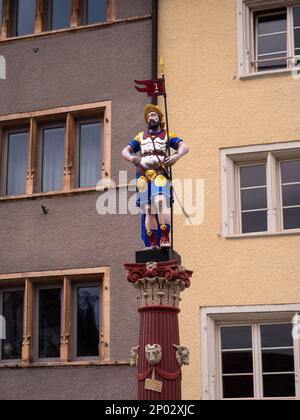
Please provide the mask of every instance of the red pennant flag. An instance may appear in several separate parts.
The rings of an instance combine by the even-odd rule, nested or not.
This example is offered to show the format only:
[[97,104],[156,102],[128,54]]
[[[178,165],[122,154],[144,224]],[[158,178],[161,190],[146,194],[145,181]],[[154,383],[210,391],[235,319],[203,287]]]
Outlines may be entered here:
[[138,81],[136,80],[134,81],[136,85],[135,87],[138,92],[145,93],[150,97],[157,96],[161,96],[165,94],[164,81],[163,79],[159,79],[157,80],[150,80]]

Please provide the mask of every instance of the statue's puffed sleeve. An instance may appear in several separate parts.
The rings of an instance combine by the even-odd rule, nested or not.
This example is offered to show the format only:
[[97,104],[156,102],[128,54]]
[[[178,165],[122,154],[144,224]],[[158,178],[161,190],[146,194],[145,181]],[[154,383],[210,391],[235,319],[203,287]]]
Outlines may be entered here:
[[140,143],[141,135],[144,133],[139,133],[134,139],[130,141],[129,145],[130,145],[134,152],[134,153],[138,153],[140,150]]
[[174,149],[175,150],[177,150],[180,142],[184,141],[175,134],[176,133],[170,132],[169,131],[169,135],[170,147]]

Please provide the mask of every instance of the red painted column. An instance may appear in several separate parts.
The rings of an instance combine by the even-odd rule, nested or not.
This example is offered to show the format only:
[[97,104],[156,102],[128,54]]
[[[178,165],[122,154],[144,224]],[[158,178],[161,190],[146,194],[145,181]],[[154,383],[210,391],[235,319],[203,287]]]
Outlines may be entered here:
[[[139,400],[181,400],[181,364],[188,364],[188,358],[183,356],[181,361],[178,355],[178,349],[180,345],[178,316],[179,312],[180,293],[190,286],[190,279],[192,272],[185,269],[176,262],[172,261],[163,263],[133,264],[126,264],[125,268],[129,271],[128,279],[137,289],[140,306],[140,335],[137,366],[138,370],[137,380],[138,378]],[[149,351],[147,356],[146,346],[160,346],[160,357],[154,363],[149,360]],[[147,380],[153,379],[153,369],[155,373],[155,380],[161,390],[148,389]],[[186,357],[188,349],[183,347],[179,349],[184,351]]]

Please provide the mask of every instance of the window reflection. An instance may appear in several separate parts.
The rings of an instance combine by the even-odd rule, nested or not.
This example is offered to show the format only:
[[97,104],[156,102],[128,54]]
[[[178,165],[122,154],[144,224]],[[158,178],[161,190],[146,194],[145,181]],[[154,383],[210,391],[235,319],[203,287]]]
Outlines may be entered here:
[[2,343],[2,360],[14,360],[21,359],[22,353],[23,322],[24,298],[24,293],[20,291],[14,292],[3,292],[3,315],[6,321],[6,339]]
[[35,31],[36,8],[36,0],[17,0],[16,7],[17,7],[16,20],[16,36],[20,36],[34,33]]
[[72,8],[72,0],[51,0],[50,2],[51,14],[50,12],[51,18],[50,30],[56,30],[70,27],[70,23]]
[[60,358],[60,347],[61,325],[61,289],[39,290],[39,359],[54,358]]
[[77,290],[77,357],[95,357],[99,356],[100,321],[100,287],[79,287]]

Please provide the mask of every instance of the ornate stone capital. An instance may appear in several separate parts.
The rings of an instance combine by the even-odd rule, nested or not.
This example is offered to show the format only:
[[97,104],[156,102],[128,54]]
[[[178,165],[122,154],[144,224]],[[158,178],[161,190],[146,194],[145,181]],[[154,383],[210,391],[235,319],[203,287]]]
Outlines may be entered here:
[[128,272],[128,281],[134,284],[138,292],[137,298],[140,302],[140,306],[143,307],[151,305],[179,307],[181,292],[190,287],[190,279],[193,273],[181,266],[175,261],[169,261],[171,262],[155,263],[150,262],[145,264],[125,264],[125,267]]

